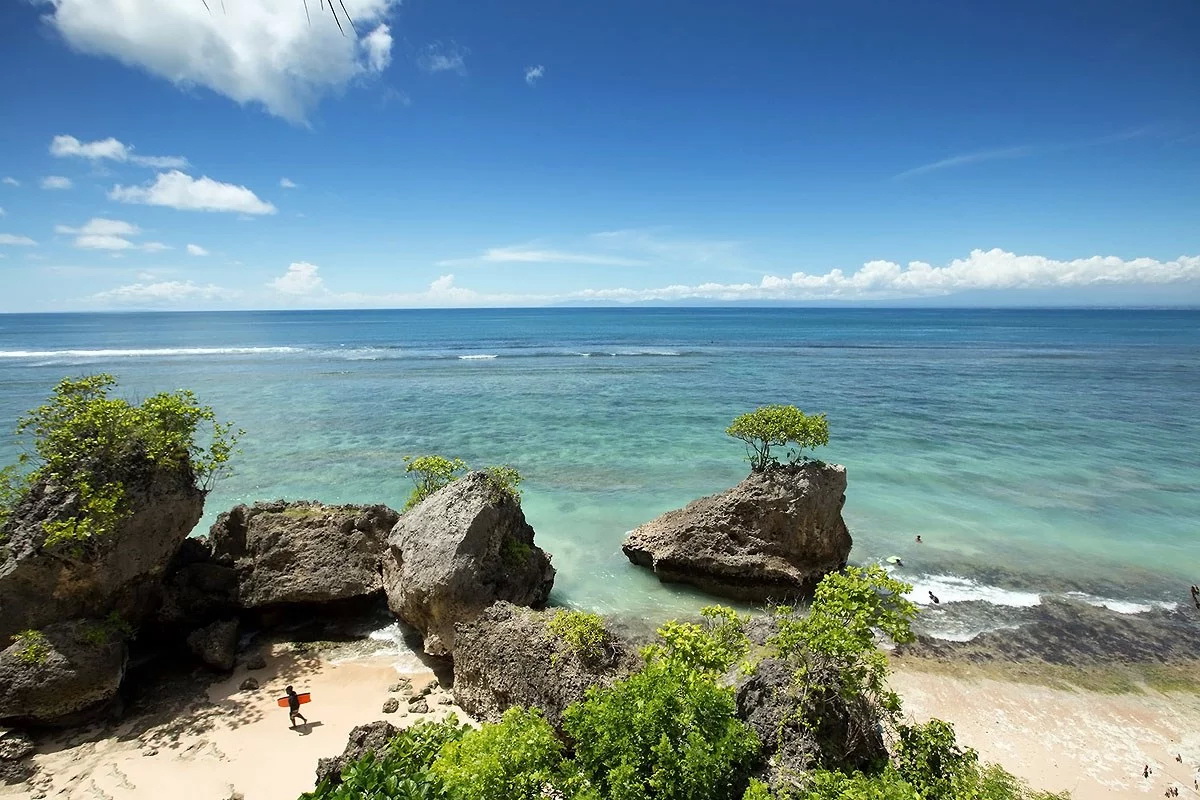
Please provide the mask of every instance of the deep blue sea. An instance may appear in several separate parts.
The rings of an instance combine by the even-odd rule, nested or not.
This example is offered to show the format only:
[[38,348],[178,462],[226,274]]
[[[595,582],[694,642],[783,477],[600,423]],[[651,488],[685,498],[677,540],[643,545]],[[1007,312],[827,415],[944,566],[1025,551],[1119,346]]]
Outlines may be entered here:
[[[817,455],[848,467],[847,519],[855,539],[851,560],[862,563],[899,555],[905,564],[895,572],[916,585],[915,600],[932,588],[944,603],[972,599],[1008,606],[1035,605],[1040,594],[1072,594],[1132,612],[1154,603],[1188,602],[1188,585],[1200,581],[1200,319],[1198,311],[710,309],[543,309],[0,315],[0,429],[7,431],[65,375],[114,372],[130,398],[186,386],[246,431],[235,472],[210,495],[202,528],[234,503],[281,497],[400,506],[411,488],[400,458],[429,451],[460,457],[475,465],[513,463],[525,476],[525,512],[558,569],[555,603],[654,619],[693,610],[707,601],[688,589],[663,586],[619,552],[624,532],[660,513],[737,482],[747,472],[742,447],[722,433],[733,416],[765,403],[790,403],[829,415],[832,443]],[[0,442],[0,462],[14,460],[20,444],[8,434]],[[939,632],[959,639],[974,632],[958,620]]]

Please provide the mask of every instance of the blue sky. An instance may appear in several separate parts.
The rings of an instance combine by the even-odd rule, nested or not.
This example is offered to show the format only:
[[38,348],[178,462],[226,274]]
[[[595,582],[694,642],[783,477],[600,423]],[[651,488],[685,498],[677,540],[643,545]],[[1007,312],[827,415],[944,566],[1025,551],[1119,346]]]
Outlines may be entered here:
[[1193,0],[970,3],[894,2],[486,2],[345,0],[357,28],[343,36],[319,1],[281,0],[201,0],[19,0],[0,7],[0,209],[0,311],[560,304],[602,302],[1200,304],[1200,7]]

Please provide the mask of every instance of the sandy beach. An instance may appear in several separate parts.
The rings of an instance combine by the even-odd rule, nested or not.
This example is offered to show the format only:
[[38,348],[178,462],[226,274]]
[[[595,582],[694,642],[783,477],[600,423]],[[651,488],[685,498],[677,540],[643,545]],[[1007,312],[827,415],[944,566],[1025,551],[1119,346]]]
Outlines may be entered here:
[[[198,800],[292,800],[312,788],[317,760],[341,753],[352,727],[383,718],[399,726],[460,712],[444,689],[434,689],[428,699],[429,713],[408,715],[406,697],[388,690],[405,676],[418,692],[436,677],[410,654],[377,654],[341,657],[285,642],[270,645],[265,669],[250,671],[241,665],[229,677],[196,684],[197,697],[188,696],[188,684],[177,682],[145,707],[133,708],[120,724],[93,727],[40,741],[35,759],[40,770],[32,785],[0,787],[0,797],[153,800],[174,796]],[[936,673],[902,665],[892,678],[911,720],[922,721],[934,716],[954,723],[961,741],[1042,789],[1070,791],[1076,800],[1162,796],[1167,786],[1180,786],[1182,796],[1199,797],[1192,786],[1200,760],[1200,695],[1180,693],[1106,694]],[[275,704],[288,683],[313,694],[313,702],[303,707],[310,724],[290,729],[286,712]],[[401,698],[400,712],[385,715],[380,710],[389,697]],[[239,685],[249,676],[261,683],[258,690],[239,691]],[[1141,776],[1144,763],[1154,770],[1149,780]]]

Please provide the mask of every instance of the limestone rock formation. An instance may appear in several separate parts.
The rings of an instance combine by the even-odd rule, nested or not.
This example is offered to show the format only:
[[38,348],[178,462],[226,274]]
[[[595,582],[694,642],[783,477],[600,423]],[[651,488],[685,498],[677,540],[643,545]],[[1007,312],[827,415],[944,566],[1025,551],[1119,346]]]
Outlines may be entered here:
[[764,770],[760,777],[781,794],[796,787],[794,778],[813,768],[866,769],[888,757],[877,718],[869,703],[841,698],[833,689],[801,698],[797,693],[793,666],[781,659],[770,658],[760,661],[752,675],[734,674],[726,678],[735,684],[738,716],[760,737]]
[[841,514],[847,485],[845,467],[809,461],[799,465],[777,466],[753,473],[735,487],[695,501],[636,528],[627,537],[622,548],[632,563],[651,568],[661,581],[689,583],[713,594],[751,601],[781,600],[810,594],[823,576],[844,566],[853,542]]
[[525,519],[518,500],[497,489],[484,472],[472,472],[438,491],[401,516],[391,533],[384,561],[384,578],[389,607],[396,616],[422,631],[426,653],[446,656],[454,651],[455,623],[469,621],[499,599],[525,606],[543,605],[552,587],[555,572],[546,553],[534,544],[534,532]]
[[47,626],[36,639],[20,637],[0,653],[0,719],[16,722],[48,724],[67,724],[85,719],[115,697],[124,674],[127,650],[124,640],[101,621],[75,620]]
[[582,699],[587,689],[595,685],[607,685],[633,672],[641,665],[635,648],[612,634],[608,635],[595,655],[575,652],[546,628],[553,612],[540,612],[501,602],[490,607],[474,620],[457,625],[454,658],[454,698],[456,703],[475,719],[497,722],[505,710],[515,705],[534,707],[542,710],[548,722],[557,728],[561,726],[561,715],[567,706]]
[[347,744],[341,756],[320,759],[316,771],[316,784],[328,779],[334,786],[340,783],[342,770],[369,752],[377,753],[386,749],[389,741],[399,733],[399,729],[385,721],[378,721],[368,724],[357,726],[350,733]]
[[234,615],[238,610],[238,578],[236,570],[231,566],[217,563],[212,559],[211,542],[206,536],[184,539],[165,575],[161,603],[154,620],[159,626],[176,635],[181,635],[191,628]]
[[329,506],[313,501],[291,503],[280,501],[237,506],[219,516],[210,531],[213,559],[217,563],[236,569],[238,605],[247,610],[281,604],[319,604],[368,596],[383,589],[380,566],[388,535],[400,515],[384,505],[358,506],[353,505]]
[[186,639],[187,647],[207,666],[218,671],[230,671],[234,668],[238,639],[238,623],[235,618],[216,622],[192,632]]
[[44,482],[34,485],[13,511],[0,537],[0,642],[6,642],[13,633],[81,617],[102,617],[115,610],[129,624],[137,626],[157,605],[162,574],[183,540],[201,518],[205,493],[197,487],[190,467],[165,469],[143,459],[113,469],[112,478],[124,484],[127,513],[111,534],[94,537],[81,544],[45,545],[44,523],[72,518],[77,514],[79,499],[75,492]]
[[37,768],[29,758],[35,753],[35,746],[32,740],[26,734],[15,731],[0,732],[0,784],[14,784],[26,782],[36,773]]

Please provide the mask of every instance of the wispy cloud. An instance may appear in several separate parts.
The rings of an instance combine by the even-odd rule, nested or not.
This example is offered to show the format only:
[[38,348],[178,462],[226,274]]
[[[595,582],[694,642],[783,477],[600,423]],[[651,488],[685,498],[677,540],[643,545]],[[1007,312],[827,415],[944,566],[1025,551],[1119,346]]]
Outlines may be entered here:
[[535,66],[529,66],[525,68],[524,77],[525,81],[528,85],[533,86],[544,76],[545,72],[544,66],[539,64]]
[[298,188],[298,184],[286,177],[280,178],[279,184],[281,188],[289,189]]
[[202,285],[189,281],[140,282],[121,286],[92,295],[88,300],[92,304],[103,306],[146,307],[176,307],[186,304],[206,304],[226,302],[239,297],[239,292],[212,284]]
[[452,41],[445,43],[439,41],[429,44],[418,58],[417,62],[421,69],[429,73],[452,72],[463,76],[467,74],[465,59],[469,54],[469,50]]
[[270,203],[262,200],[251,190],[244,186],[220,182],[204,176],[198,179],[177,170],[159,174],[154,181],[141,186],[115,186],[109,193],[110,199],[122,202],[168,207],[180,210],[227,212],[236,212],[246,215],[275,214],[277,209]]
[[10,176],[5,176],[0,182],[4,183],[4,184],[16,187],[21,186],[20,181]]
[[110,251],[139,250],[147,252],[160,252],[171,248],[157,241],[141,242],[133,242],[130,237],[141,235],[141,230],[136,225],[120,220],[101,218],[93,218],[79,228],[59,224],[55,228],[56,233],[71,235],[75,236],[73,246],[80,249],[105,250]]
[[186,245],[186,250],[190,255],[197,256],[205,256],[209,255],[209,251],[203,247],[195,244],[190,243]]
[[37,242],[31,238],[26,236],[7,233],[0,233],[0,245],[23,246],[36,246]]
[[553,249],[544,249],[531,246],[492,247],[478,256],[458,259],[449,259],[437,262],[437,266],[453,266],[488,263],[535,263],[592,265],[607,266],[643,266],[648,262],[631,258],[602,253],[573,252]]
[[188,166],[187,158],[179,156],[142,156],[134,153],[133,148],[112,137],[85,143],[71,135],[58,135],[52,139],[49,150],[54,157],[77,157],[93,161],[108,160],[133,163],[142,166],[158,168],[179,168]]
[[61,176],[48,176],[41,179],[40,185],[43,189],[54,190],[61,190],[70,189],[73,185],[71,179]]
[[932,172],[984,162],[998,160],[1016,159],[1095,146],[1118,143],[1146,136],[1157,129],[1153,126],[1144,126],[1139,128],[1099,137],[1071,142],[1037,145],[1024,145],[980,151],[953,156],[919,166],[899,173],[893,176],[893,180],[901,180]]

